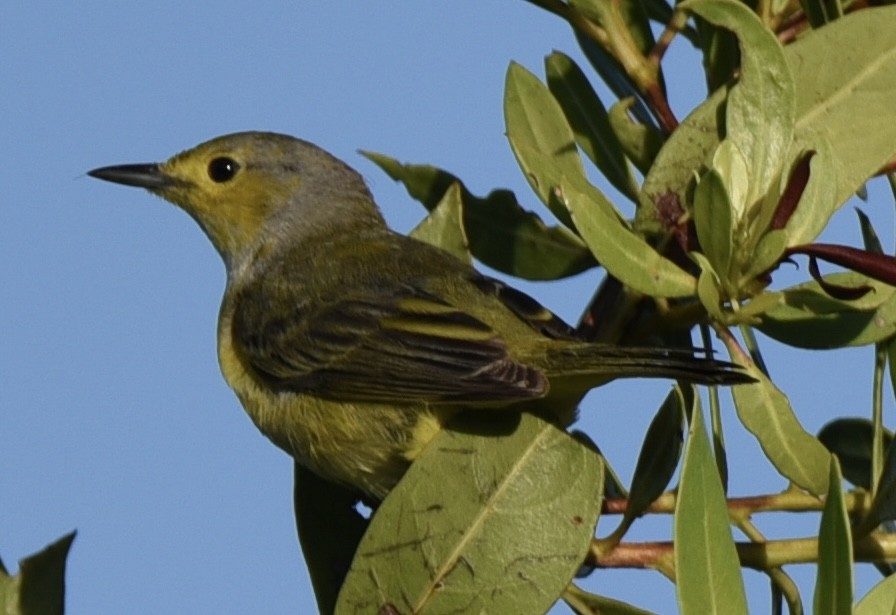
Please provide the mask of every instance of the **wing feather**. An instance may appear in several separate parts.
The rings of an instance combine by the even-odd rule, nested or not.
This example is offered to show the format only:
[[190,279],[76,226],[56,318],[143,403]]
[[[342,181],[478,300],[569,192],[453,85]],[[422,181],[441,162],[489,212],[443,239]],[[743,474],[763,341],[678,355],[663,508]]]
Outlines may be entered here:
[[[234,313],[232,335],[236,347],[258,376],[276,390],[302,392],[343,400],[410,402],[512,401],[539,397],[547,393],[547,380],[538,369],[516,362],[509,354],[506,345],[487,324],[420,289],[403,284],[398,287],[317,300],[297,305],[284,305],[262,285],[246,290],[238,297]],[[296,297],[294,293],[279,292],[277,296]]]

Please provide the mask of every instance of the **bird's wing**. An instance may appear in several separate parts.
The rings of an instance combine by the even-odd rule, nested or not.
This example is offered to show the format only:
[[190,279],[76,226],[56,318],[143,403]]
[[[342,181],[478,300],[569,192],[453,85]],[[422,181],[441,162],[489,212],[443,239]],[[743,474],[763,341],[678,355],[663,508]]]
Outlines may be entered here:
[[539,370],[511,359],[504,341],[485,323],[421,289],[402,284],[390,289],[377,288],[375,292],[362,292],[286,306],[273,304],[260,287],[238,295],[232,323],[232,337],[237,350],[257,375],[276,390],[304,392],[346,401],[422,402],[513,401],[539,397],[547,393],[547,380]]

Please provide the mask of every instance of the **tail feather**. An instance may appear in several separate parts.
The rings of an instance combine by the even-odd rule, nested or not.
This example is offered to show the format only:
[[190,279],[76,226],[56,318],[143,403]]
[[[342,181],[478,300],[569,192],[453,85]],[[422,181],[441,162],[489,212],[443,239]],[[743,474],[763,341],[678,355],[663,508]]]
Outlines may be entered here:
[[607,379],[641,377],[679,379],[699,384],[710,384],[729,385],[748,383],[754,381],[739,365],[695,354],[699,349],[670,349],[654,347],[630,347],[581,343],[558,345],[554,341],[543,366],[552,377],[577,377],[590,376]]

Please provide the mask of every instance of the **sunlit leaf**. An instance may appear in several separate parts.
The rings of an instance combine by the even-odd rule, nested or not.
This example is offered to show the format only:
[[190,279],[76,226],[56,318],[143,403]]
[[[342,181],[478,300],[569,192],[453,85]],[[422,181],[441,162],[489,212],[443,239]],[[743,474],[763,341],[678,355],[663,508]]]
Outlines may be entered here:
[[362,541],[340,595],[337,612],[431,612],[511,613],[547,611],[573,578],[591,542],[600,507],[603,473],[599,456],[552,425],[527,414],[497,413],[460,417],[430,443],[378,509]]
[[[564,115],[560,105],[545,85],[533,74],[518,64],[512,62],[506,74],[504,109],[507,136],[519,164],[532,189],[539,197],[564,224],[571,226],[570,214],[557,199],[554,190],[557,178],[544,175],[542,161],[546,161],[562,175],[573,179],[584,178],[585,173],[572,130]],[[530,152],[538,155],[534,159],[529,156]]]
[[731,531],[728,510],[723,487],[703,423],[702,412],[698,404],[694,409],[684,459],[674,519],[675,566],[678,602],[681,615],[704,615],[710,613],[724,613],[728,615],[747,614],[746,598],[738,558]]
[[745,5],[727,0],[688,0],[678,7],[695,13],[712,23],[732,31],[736,34],[742,51],[739,82],[729,92],[726,105],[725,126],[726,138],[732,141],[745,158],[750,176],[745,202],[749,206],[765,193],[779,174],[793,138],[795,102],[794,82],[780,43],[754,12]]
[[802,245],[814,241],[825,227],[841,204],[836,200],[837,184],[836,168],[830,144],[822,137],[812,139],[817,149],[810,162],[810,177],[798,205],[785,227],[788,246]]
[[720,322],[725,322],[725,315],[721,303],[722,299],[719,289],[720,282],[718,276],[708,259],[702,254],[698,252],[691,252],[690,257],[697,263],[700,268],[700,273],[697,286],[697,294],[700,301],[711,317]]
[[554,52],[545,59],[548,86],[561,106],[574,132],[576,141],[586,154],[602,172],[609,182],[615,186],[620,192],[633,200],[637,199],[638,188],[618,138],[611,127],[606,109],[584,74],[571,58],[559,52]]
[[855,607],[852,615],[896,615],[896,575],[891,575],[881,581],[870,590],[858,603]]
[[586,193],[569,183],[563,182],[560,192],[584,240],[607,271],[626,285],[652,296],[669,297],[680,297],[692,295],[696,292],[696,280],[688,273],[658,252],[643,239],[632,231],[620,217],[611,204],[600,195],[593,192]]
[[813,604],[815,613],[852,613],[853,585],[852,536],[841,483],[840,469],[836,457],[831,457],[828,493],[822,513],[819,534],[819,554],[818,571]]
[[735,217],[726,187],[720,175],[712,169],[703,176],[697,186],[694,197],[694,222],[701,248],[715,271],[724,281],[729,279],[731,262],[734,245],[734,233]]
[[756,438],[766,456],[783,476],[815,495],[823,494],[827,491],[830,454],[821,443],[801,426],[787,398],[760,370],[752,366],[746,371],[758,382],[731,387],[738,416],[743,424]]
[[460,184],[454,183],[445,193],[441,201],[420,224],[411,231],[410,236],[441,248],[451,253],[459,259],[468,263],[472,262],[463,221],[463,196]]
[[[896,71],[892,70],[896,57],[896,28],[891,27],[896,19],[896,7],[887,5],[854,12],[818,30],[807,32],[792,44],[784,48],[784,56],[793,74],[796,98],[794,140],[791,149],[793,155],[820,147],[817,139],[821,134],[831,145],[838,184],[832,198],[837,205],[844,203],[867,179],[896,154],[896,123],[881,122],[879,118],[888,113],[896,94]],[[658,231],[661,226],[652,205],[661,195],[671,191],[678,195],[682,203],[688,202],[686,193],[694,172],[704,164],[723,136],[720,109],[727,93],[720,89],[693,112],[675,131],[659,154],[643,185],[636,226],[640,229]]]

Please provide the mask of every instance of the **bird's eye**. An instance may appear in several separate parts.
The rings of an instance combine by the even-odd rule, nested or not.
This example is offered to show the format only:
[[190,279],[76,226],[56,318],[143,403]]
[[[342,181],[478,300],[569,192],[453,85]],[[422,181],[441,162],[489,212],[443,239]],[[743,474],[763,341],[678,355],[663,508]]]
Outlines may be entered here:
[[240,165],[235,161],[228,157],[219,157],[214,159],[209,163],[208,170],[209,177],[216,183],[224,183],[232,179],[240,169]]

